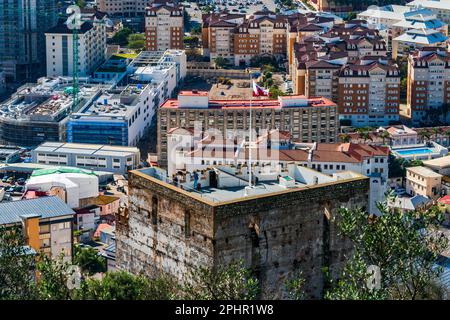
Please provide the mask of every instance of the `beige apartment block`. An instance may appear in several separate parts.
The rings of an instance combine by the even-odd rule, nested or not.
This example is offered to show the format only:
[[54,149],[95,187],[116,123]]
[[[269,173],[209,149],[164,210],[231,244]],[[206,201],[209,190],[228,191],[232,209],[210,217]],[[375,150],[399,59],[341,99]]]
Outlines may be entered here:
[[441,185],[442,175],[435,172],[428,168],[419,166],[420,167],[413,167],[407,168],[406,177],[406,192],[413,196],[418,194],[424,196],[428,197],[432,199],[438,199],[441,195],[442,186]]

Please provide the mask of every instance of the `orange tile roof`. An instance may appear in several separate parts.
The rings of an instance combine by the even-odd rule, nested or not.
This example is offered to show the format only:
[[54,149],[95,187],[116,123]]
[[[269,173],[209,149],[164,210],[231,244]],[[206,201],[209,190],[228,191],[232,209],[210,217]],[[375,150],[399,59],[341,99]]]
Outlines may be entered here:
[[[385,147],[350,143],[346,144],[337,143],[333,144],[322,143],[317,145],[317,149],[313,151],[313,161],[318,162],[332,162],[361,163],[366,157],[381,156],[389,156],[389,148]],[[308,161],[308,151],[299,149],[291,150],[276,150],[256,149],[253,154],[255,161],[276,160],[288,162],[291,161]],[[224,159],[235,159],[235,151],[231,148],[211,148],[204,147],[204,148],[195,150],[187,155],[189,157],[198,157]],[[241,152],[238,157],[239,160],[248,159],[248,149],[245,150],[245,155]]]

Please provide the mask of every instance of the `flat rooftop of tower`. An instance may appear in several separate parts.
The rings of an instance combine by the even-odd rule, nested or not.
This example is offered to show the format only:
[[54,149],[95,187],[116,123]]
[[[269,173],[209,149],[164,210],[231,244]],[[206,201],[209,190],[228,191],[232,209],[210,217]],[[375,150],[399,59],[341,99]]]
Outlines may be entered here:
[[247,174],[242,172],[237,172],[235,167],[227,166],[215,166],[205,170],[197,171],[197,183],[194,182],[195,178],[194,173],[189,172],[185,172],[178,174],[176,179],[167,177],[165,170],[160,169],[155,167],[132,171],[132,173],[147,179],[150,179],[174,188],[180,192],[186,193],[201,200],[213,205],[223,204],[227,202],[240,201],[251,198],[276,195],[288,192],[293,192],[351,180],[368,179],[366,176],[349,171],[341,172],[330,176],[311,169],[293,164],[289,164],[284,170],[259,173],[254,172],[254,177],[258,178],[257,182],[253,183],[252,187],[248,187],[249,183]]

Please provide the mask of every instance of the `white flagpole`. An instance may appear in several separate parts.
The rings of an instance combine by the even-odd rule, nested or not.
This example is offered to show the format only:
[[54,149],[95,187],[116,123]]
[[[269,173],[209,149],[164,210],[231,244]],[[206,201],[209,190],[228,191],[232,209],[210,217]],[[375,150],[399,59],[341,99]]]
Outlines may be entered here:
[[252,92],[250,99],[250,110],[249,112],[250,116],[250,120],[249,131],[250,129],[249,136],[249,159],[248,163],[249,167],[249,186],[251,189],[252,185],[252,151],[251,147],[252,141],[252,100],[254,92],[254,83],[253,81],[251,71],[250,73],[250,79],[252,80],[251,84],[251,88]]

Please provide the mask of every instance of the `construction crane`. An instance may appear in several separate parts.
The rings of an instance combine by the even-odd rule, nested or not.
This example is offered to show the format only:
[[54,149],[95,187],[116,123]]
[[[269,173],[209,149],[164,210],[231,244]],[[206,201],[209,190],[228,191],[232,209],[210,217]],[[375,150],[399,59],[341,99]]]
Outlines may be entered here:
[[78,64],[79,58],[78,53],[78,47],[79,31],[83,22],[81,18],[81,12],[80,8],[76,5],[72,5],[67,8],[66,12],[69,16],[66,22],[67,27],[72,30],[73,63],[72,72],[73,83],[72,84],[72,92],[73,98],[71,110],[67,112],[70,113],[75,109],[78,104],[78,94],[79,90],[78,77]]
[[[71,109],[69,113],[73,112],[76,108],[79,102],[79,67],[78,69],[79,61],[79,50],[78,46],[79,42],[79,32],[84,22],[91,20],[89,19],[83,19],[80,7],[74,4],[70,6],[66,9],[66,12],[69,16],[66,22],[67,27],[72,30],[73,63],[72,72],[72,76],[73,80],[72,89],[73,100]],[[94,17],[93,24],[106,24],[106,21],[96,21]]]
[[[65,23],[68,29],[72,31],[72,51],[73,56],[72,75],[72,81],[73,81],[71,93],[73,97],[72,105],[67,112],[69,114],[75,110],[79,102],[79,48],[78,44],[79,40],[79,32],[84,22],[92,20],[88,18],[83,18],[80,7],[75,4],[73,4],[66,9],[66,13],[68,16]],[[29,8],[27,9],[20,9],[16,10],[22,13],[33,13],[37,16],[49,16],[49,13],[46,11],[34,10]],[[17,11],[9,8],[4,10],[3,15],[10,13]],[[106,26],[106,21],[99,21],[94,19],[92,24],[105,24]]]

